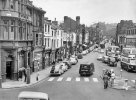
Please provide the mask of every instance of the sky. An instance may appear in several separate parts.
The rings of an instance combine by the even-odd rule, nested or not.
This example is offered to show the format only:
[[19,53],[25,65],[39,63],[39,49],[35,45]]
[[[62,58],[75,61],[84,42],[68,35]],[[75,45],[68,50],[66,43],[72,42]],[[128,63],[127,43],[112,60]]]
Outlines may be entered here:
[[54,20],[56,17],[56,20],[60,22],[64,21],[64,16],[68,16],[75,20],[76,18],[76,16],[80,16],[80,23],[88,26],[94,23],[100,22],[111,23],[119,23],[121,19],[122,20],[133,20],[133,22],[136,22],[136,0],[31,0],[35,6],[40,7],[44,10],[46,11],[45,17],[47,17],[51,20]]

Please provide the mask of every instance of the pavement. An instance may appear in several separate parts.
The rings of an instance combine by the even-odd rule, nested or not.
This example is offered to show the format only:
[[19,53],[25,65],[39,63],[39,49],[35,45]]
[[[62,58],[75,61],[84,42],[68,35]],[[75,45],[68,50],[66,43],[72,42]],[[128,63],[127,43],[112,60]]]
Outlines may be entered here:
[[[36,72],[32,73],[30,77],[30,84],[26,84],[28,83],[24,82],[24,78],[23,76],[22,80],[16,81],[11,80],[7,80],[7,81],[2,83],[2,88],[15,88],[29,86],[37,83],[41,81],[45,78],[49,76],[50,73],[49,73],[51,69],[51,67],[48,67],[43,70]],[[36,78],[39,73],[38,80],[37,82]]]
[[[111,86],[109,86],[110,88],[122,90],[136,90],[136,87],[135,80],[130,80],[123,77],[117,76],[116,75],[114,82],[115,83]],[[129,80],[128,81],[126,84],[125,80]]]

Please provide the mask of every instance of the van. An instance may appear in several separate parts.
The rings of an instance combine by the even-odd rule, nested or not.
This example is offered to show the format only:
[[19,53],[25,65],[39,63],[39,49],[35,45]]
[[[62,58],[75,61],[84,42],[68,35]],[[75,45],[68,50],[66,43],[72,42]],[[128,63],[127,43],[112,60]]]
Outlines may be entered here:
[[87,75],[87,76],[90,75],[88,76],[92,75],[95,70],[94,65],[94,63],[83,63],[85,64],[80,64],[79,72],[80,76]]

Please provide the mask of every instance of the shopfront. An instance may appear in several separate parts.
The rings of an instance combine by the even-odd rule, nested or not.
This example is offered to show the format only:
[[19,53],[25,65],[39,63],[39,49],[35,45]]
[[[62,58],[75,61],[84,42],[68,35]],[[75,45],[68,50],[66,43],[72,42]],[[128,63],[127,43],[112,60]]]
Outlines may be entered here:
[[35,72],[42,69],[42,52],[35,52],[34,55],[34,72]]
[[45,53],[45,68],[49,66],[50,66],[51,53],[51,50],[46,50]]

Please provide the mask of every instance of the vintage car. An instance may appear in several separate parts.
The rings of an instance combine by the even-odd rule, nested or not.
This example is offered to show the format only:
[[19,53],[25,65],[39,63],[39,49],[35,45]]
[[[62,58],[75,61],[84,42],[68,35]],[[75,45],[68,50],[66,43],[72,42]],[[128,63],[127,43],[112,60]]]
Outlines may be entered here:
[[105,63],[107,63],[108,65],[109,61],[109,57],[107,56],[103,56],[102,62]]
[[117,62],[115,58],[113,57],[109,57],[109,65],[115,67],[117,67]]
[[73,57],[70,57],[69,61],[70,61],[72,65],[74,65],[78,63],[78,59]]
[[18,96],[18,100],[49,100],[48,94],[47,93],[39,92],[27,91],[23,91],[21,92],[20,92]]
[[97,58],[97,60],[102,61],[103,59],[103,55],[99,55]]
[[94,63],[82,63],[84,64],[80,64],[79,73],[81,76],[86,75],[90,75],[88,76],[92,75],[95,70],[94,65]]
[[50,75],[60,75],[64,73],[64,70],[61,64],[57,64],[59,65],[53,65],[50,72]]
[[79,53],[78,55],[77,53],[77,58],[80,59],[84,58],[83,57],[81,53]]

